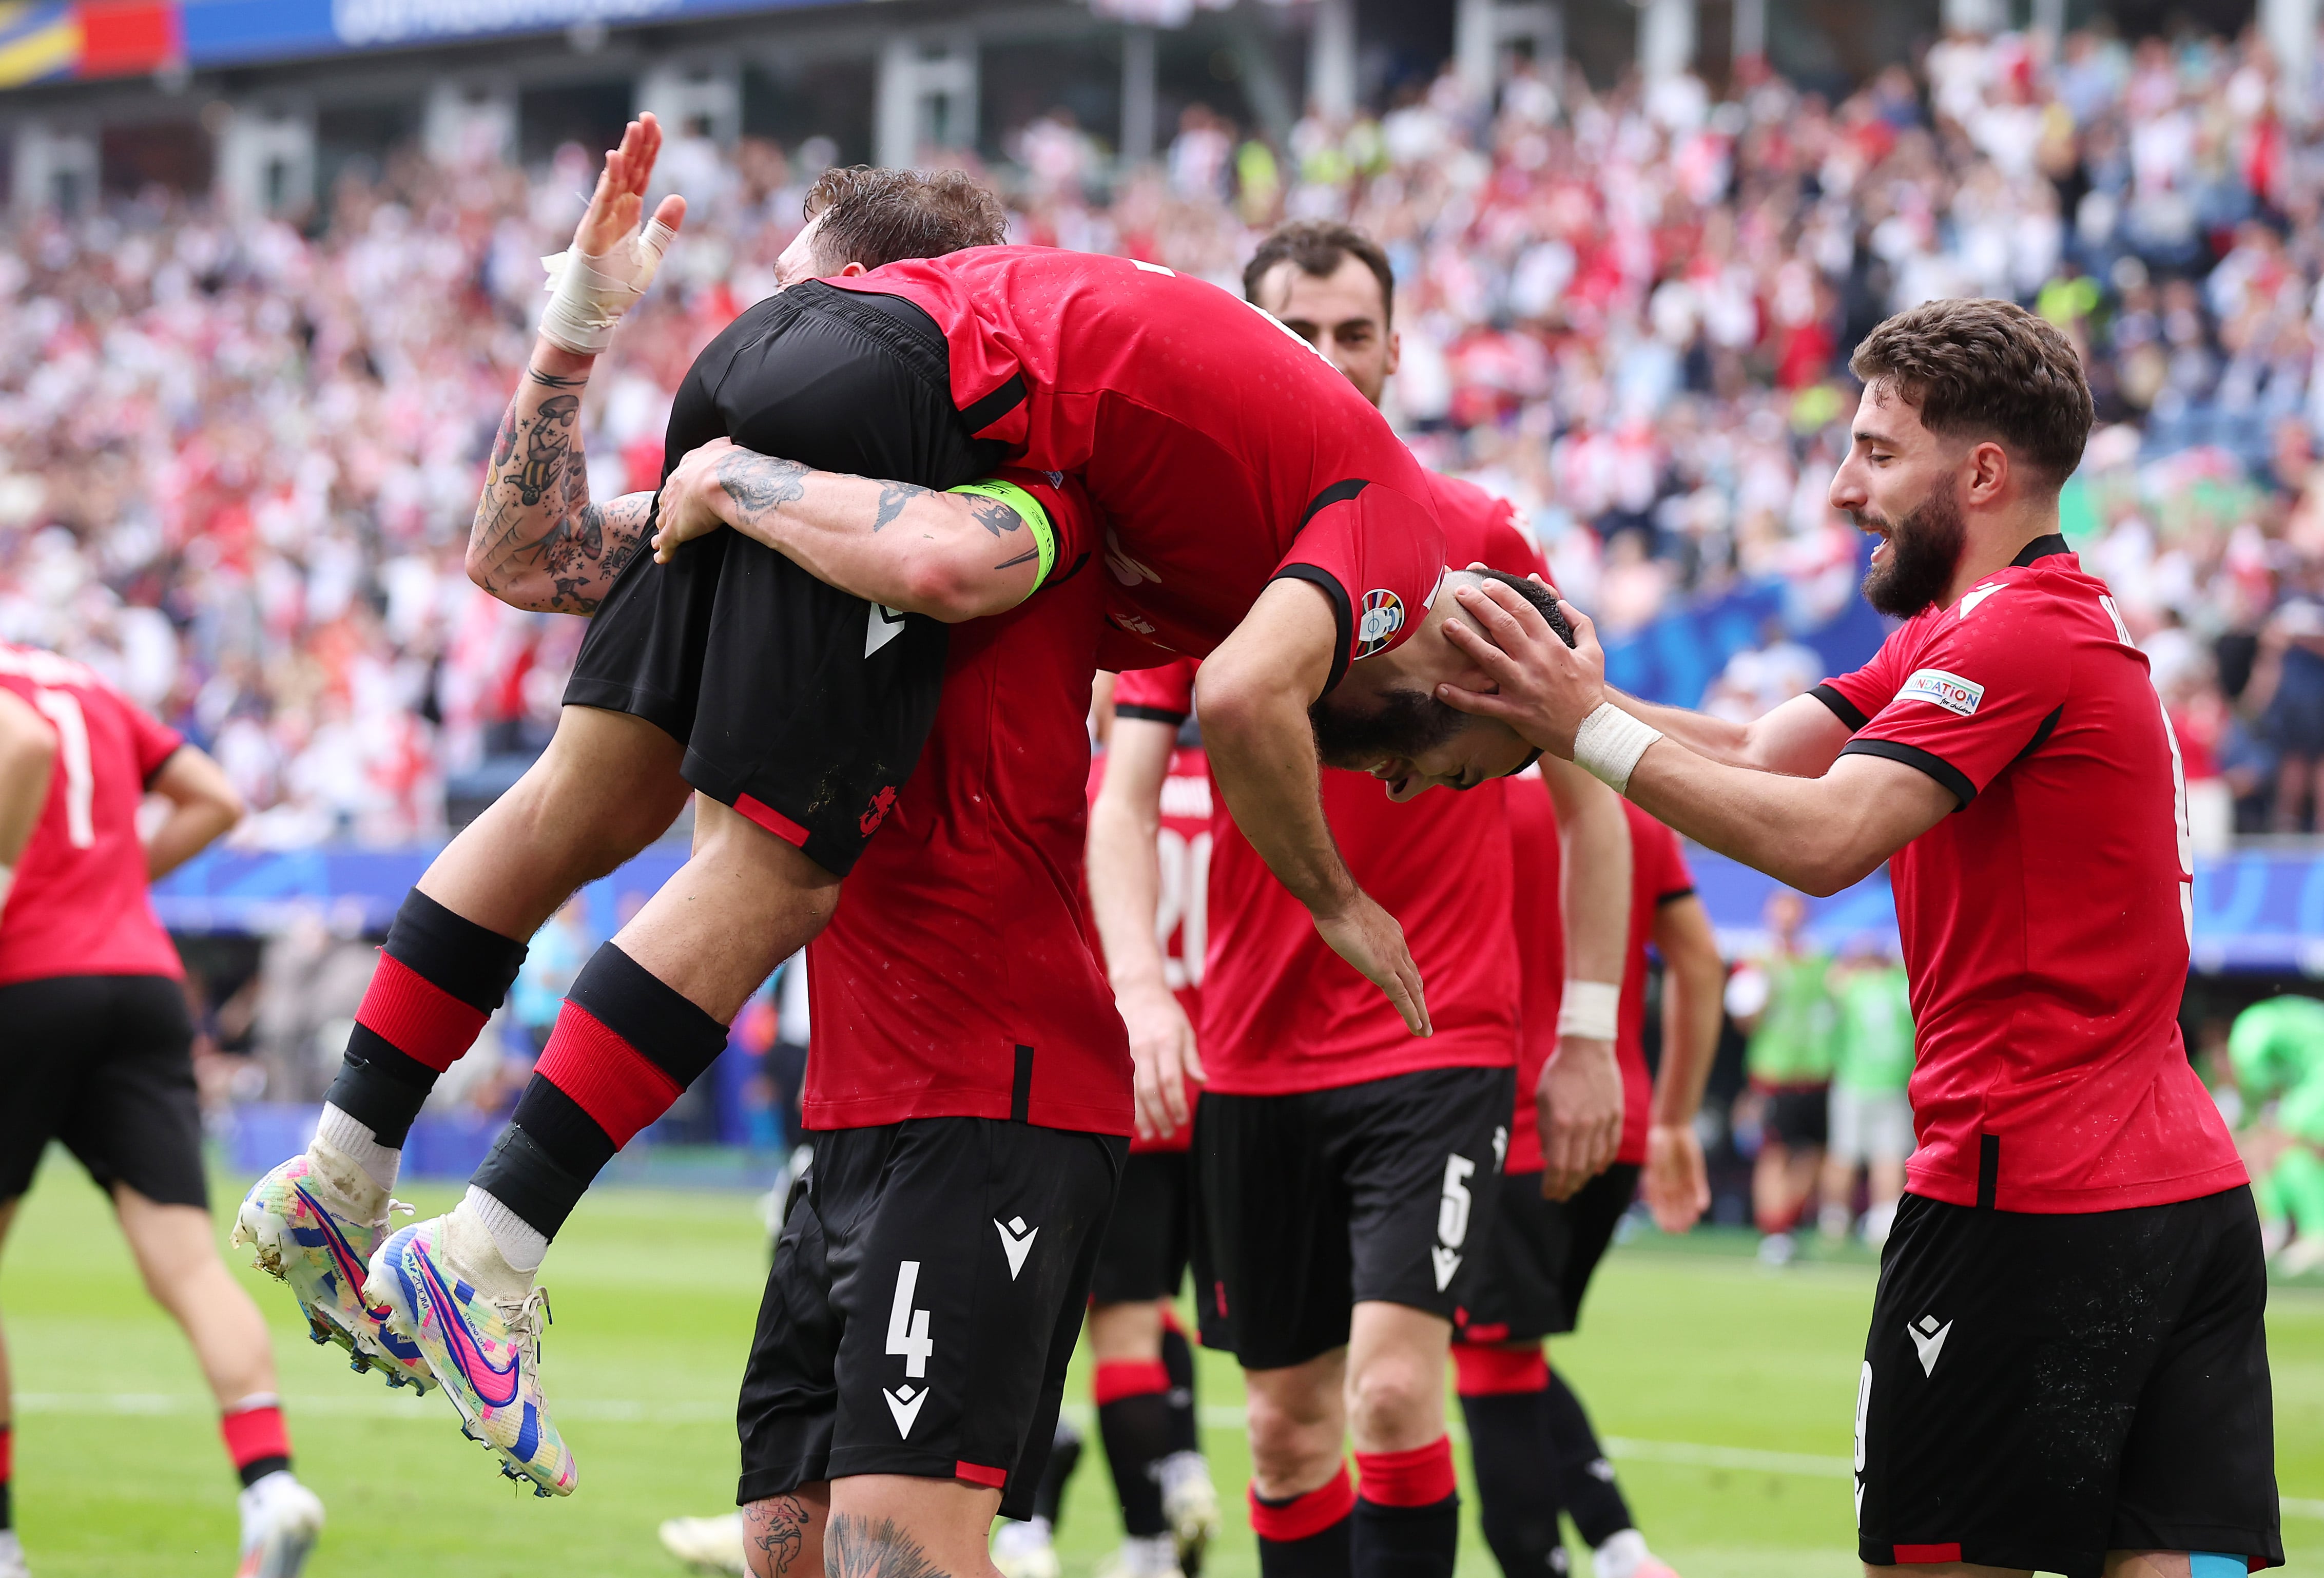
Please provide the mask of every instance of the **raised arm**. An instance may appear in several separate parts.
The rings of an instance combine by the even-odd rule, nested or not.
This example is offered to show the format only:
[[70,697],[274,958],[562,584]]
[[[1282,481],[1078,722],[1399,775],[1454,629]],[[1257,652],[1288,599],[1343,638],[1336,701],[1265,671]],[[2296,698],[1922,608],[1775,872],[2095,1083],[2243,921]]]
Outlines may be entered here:
[[465,562],[471,580],[503,601],[527,610],[592,614],[642,541],[651,516],[652,494],[635,492],[602,505],[591,501],[579,422],[581,399],[592,369],[622,311],[641,292],[685,212],[684,199],[668,196],[641,232],[642,198],[662,137],[650,114],[629,125],[620,147],[611,152],[567,255],[521,383],[497,430]]
[[1111,735],[1102,781],[1090,814],[1087,856],[1089,898],[1116,1004],[1129,1034],[1134,1071],[1134,1118],[1140,1139],[1169,1138],[1190,1121],[1184,1081],[1204,1078],[1191,1025],[1167,980],[1165,955],[1156,927],[1160,882],[1157,847],[1161,795],[1176,741],[1176,729],[1157,720],[1116,717]]
[[1664,962],[1662,1056],[1653,1092],[1646,1164],[1640,1190],[1658,1226],[1665,1232],[1687,1232],[1711,1204],[1705,1162],[1694,1122],[1716,1051],[1720,1029],[1726,970],[1707,911],[1699,898],[1691,893],[1660,904],[1651,934]]
[[1323,591],[1310,581],[1285,578],[1270,583],[1236,631],[1205,660],[1197,694],[1198,712],[1213,771],[1238,827],[1286,889],[1309,909],[1323,937],[1340,955],[1385,992],[1416,1035],[1431,1033],[1420,979],[1398,923],[1358,887],[1333,841],[1320,802],[1320,770],[1308,708],[1324,691],[1339,639],[1334,613]]
[[171,803],[168,816],[145,841],[148,880],[158,880],[198,854],[242,819],[244,803],[217,762],[195,746],[180,745],[157,772],[149,789]]
[[1572,764],[1544,757],[1542,774],[1556,809],[1561,844],[1561,903],[1565,946],[1565,1009],[1561,1015],[1556,1052],[1545,1063],[1535,1094],[1544,1159],[1542,1190],[1548,1198],[1566,1199],[1611,1162],[1618,1149],[1624,1113],[1622,1085],[1616,1047],[1616,1016],[1626,963],[1632,890],[1632,846],[1627,814],[1618,795]]
[[757,454],[721,438],[691,451],[666,478],[653,547],[658,559],[666,563],[678,545],[723,526],[733,528],[792,559],[825,583],[892,609],[954,623],[1002,612],[1024,601],[1038,582],[1041,555],[1017,513],[988,498],[813,469],[794,461]]
[[1851,733],[1829,706],[1810,694],[1793,697],[1745,725],[1690,710],[1646,702],[1608,687],[1606,695],[1623,709],[1707,759],[1728,765],[1797,777],[1819,777],[1832,765]]

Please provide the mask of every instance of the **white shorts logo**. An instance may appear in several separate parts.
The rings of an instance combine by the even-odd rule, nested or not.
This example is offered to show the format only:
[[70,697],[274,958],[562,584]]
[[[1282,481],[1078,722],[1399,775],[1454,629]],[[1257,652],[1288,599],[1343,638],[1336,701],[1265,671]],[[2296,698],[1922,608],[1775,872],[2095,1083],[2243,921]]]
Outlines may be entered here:
[[1896,694],[1896,700],[1915,699],[1929,702],[1964,717],[1974,715],[1984,695],[1984,686],[1941,669],[1924,669],[1914,671]]
[[1437,1233],[1439,1243],[1431,1248],[1431,1261],[1438,1291],[1443,1291],[1462,1263],[1460,1250],[1464,1241],[1471,1213],[1472,1196],[1465,1183],[1477,1170],[1475,1164],[1461,1155],[1449,1155],[1444,1171]]

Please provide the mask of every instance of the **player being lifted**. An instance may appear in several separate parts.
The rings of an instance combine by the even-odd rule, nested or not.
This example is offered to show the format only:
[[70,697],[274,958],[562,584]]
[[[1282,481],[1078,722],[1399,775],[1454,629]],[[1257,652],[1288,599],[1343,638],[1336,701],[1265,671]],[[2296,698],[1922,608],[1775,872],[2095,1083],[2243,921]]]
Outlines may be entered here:
[[[1503,786],[1460,764],[1461,718],[1421,695],[1385,719],[1318,718],[1318,746],[1336,763],[1380,739],[1397,747],[1387,786],[1346,771],[1323,775],[1325,812],[1356,879],[1396,908],[1431,988],[1434,1038],[1415,1042],[1354,973],[1331,958],[1222,804],[1213,806],[1208,958],[1199,1038],[1167,990],[1154,934],[1153,821],[1176,730],[1213,672],[1188,662],[1121,676],[1106,780],[1093,821],[1091,893],[1136,1064],[1141,1129],[1167,1136],[1190,1117],[1176,1093],[1189,1074],[1204,1084],[1194,1122],[1197,1293],[1206,1342],[1232,1350],[1244,1369],[1254,1466],[1250,1514],[1269,1576],[1452,1573],[1458,1507],[1442,1398],[1453,1317],[1473,1292],[1480,1228],[1492,1220],[1512,1109],[1519,990],[1505,791],[1548,798],[1538,782]],[[1373,402],[1394,365],[1388,262],[1375,244],[1344,225],[1289,225],[1264,243],[1246,271],[1248,296],[1316,346]],[[1558,763],[1551,779],[1574,847],[1574,946],[1562,966],[1617,990],[1628,885],[1627,831],[1618,798]],[[1543,1088],[1559,1193],[1570,1193],[1612,1158],[1622,1114],[1609,1022],[1600,1036],[1569,1035]],[[1452,564],[1481,562],[1519,577],[1540,566],[1505,502],[1451,478],[1430,476]],[[1416,641],[1436,641],[1453,604],[1441,596]],[[1475,790],[1404,803],[1434,782]],[[1351,1482],[1342,1459],[1351,1435],[1359,1473]]]
[[2163,706],[2104,583],[2084,572],[2059,532],[2058,490],[2080,460],[2093,407],[2076,353],[2057,329],[2007,302],[1941,300],[1890,318],[1858,346],[1850,365],[1866,386],[1830,499],[1880,540],[1865,589],[1875,607],[1905,621],[1869,663],[1742,726],[1610,693],[1587,619],[1569,650],[1530,604],[1493,586],[1454,589],[1491,637],[1452,632],[1498,690],[1443,690],[1454,706],[1507,720],[1546,751],[1572,757],[1672,826],[1806,891],[1828,895],[1889,862],[1919,1033],[1912,1099],[1920,1143],[1885,1251],[1856,1406],[1858,1552],[1868,1572],[2065,1573],[2070,1578],[2200,1578],[2282,1564],[2274,1481],[2261,1230],[2244,1169],[2219,1112],[2188,1062],[2176,1017],[2190,956],[2192,875],[2181,763]]
[[[182,965],[148,898],[148,883],[191,858],[240,819],[241,802],[220,768],[82,666],[43,651],[0,644],[0,1238],[4,1238],[49,1140],[60,1140],[108,1195],[147,1289],[184,1330],[221,1411],[221,1432],[241,1481],[241,1573],[253,1578],[295,1578],[320,1532],[324,1507],[292,1474],[269,1337],[258,1310],[219,1258],[208,1207]],[[10,1519],[9,1371],[0,1348],[0,1578],[23,1578],[27,1568]],[[137,814],[147,792],[169,802],[168,816],[141,839]]]

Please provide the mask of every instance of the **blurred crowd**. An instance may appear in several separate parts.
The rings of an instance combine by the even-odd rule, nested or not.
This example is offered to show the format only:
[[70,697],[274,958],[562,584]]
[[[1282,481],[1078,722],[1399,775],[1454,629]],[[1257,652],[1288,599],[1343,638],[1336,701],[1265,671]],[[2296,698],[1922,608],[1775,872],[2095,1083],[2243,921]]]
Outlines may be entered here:
[[[2200,839],[2314,828],[2324,736],[2324,378],[2310,377],[2324,319],[2324,121],[2301,117],[2259,43],[2192,35],[2134,42],[2078,32],[2052,51],[2030,35],[1950,36],[1836,103],[1748,68],[1722,97],[1692,76],[1595,91],[1575,72],[1520,69],[1487,105],[1445,73],[1374,117],[1301,119],[1277,144],[1193,105],[1157,162],[1130,171],[1062,110],[1013,130],[987,176],[1009,197],[1019,240],[1150,258],[1231,286],[1259,234],[1284,217],[1343,217],[1379,235],[1397,268],[1402,357],[1389,412],[1430,464],[1472,475],[1519,502],[1568,588],[1620,642],[1720,641],[1706,677],[1664,698],[1749,714],[1792,696],[1877,639],[1853,595],[1864,542],[1823,501],[1854,401],[1847,349],[1886,313],[1937,295],[2007,295],[2057,321],[2085,350],[2102,422],[2065,502],[2068,534],[2111,584],[2179,724]],[[434,835],[467,784],[488,787],[547,738],[578,622],[507,611],[468,586],[459,565],[485,451],[542,304],[540,256],[567,244],[596,153],[568,145],[543,168],[434,164],[411,152],[344,175],[302,220],[241,219],[159,192],[78,217],[24,221],[0,245],[0,296],[14,328],[0,354],[0,637],[59,646],[95,664],[216,752],[259,811],[237,836],[265,847]],[[670,392],[700,344],[768,289],[806,187],[835,150],[677,137],[659,178],[692,203],[685,235],[592,385],[583,420],[598,496],[654,483]],[[1748,593],[1766,614],[1719,636],[1704,614]]]

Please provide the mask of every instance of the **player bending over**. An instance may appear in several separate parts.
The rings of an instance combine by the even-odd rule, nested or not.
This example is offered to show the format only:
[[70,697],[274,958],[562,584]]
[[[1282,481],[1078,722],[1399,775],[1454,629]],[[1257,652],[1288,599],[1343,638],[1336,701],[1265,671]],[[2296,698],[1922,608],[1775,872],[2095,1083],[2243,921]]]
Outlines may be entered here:
[[[242,803],[215,761],[138,709],[87,668],[42,651],[0,644],[0,1238],[4,1238],[49,1140],[60,1140],[110,1196],[147,1290],[183,1328],[221,1411],[221,1432],[244,1488],[240,1496],[242,1578],[291,1578],[301,1570],[324,1522],[323,1504],[293,1476],[263,1318],[219,1258],[208,1208],[182,966],[148,899],[148,883],[191,858],[240,819]],[[0,1578],[23,1578],[28,1570],[10,1518],[9,1378],[5,1348],[0,1348]],[[169,815],[141,840],[137,812],[147,792],[169,801]]]
[[1830,499],[1880,540],[1865,587],[1873,606],[1906,621],[1869,663],[1743,726],[1612,694],[1586,619],[1571,650],[1525,600],[1495,586],[1455,588],[1491,637],[1453,632],[1499,692],[1445,690],[1448,702],[1510,722],[1543,749],[1572,757],[1676,829],[1810,893],[1831,894],[1889,861],[1919,1037],[1911,1094],[1919,1141],[1885,1255],[1856,1402],[1858,1552],[1868,1572],[2065,1573],[2070,1578],[2199,1578],[2280,1564],[2261,1230],[2244,1168],[2218,1111],[2188,1063],[2176,1017],[2189,963],[2192,873],[2181,766],[2162,704],[2104,583],[2083,571],[2058,531],[2058,490],[2081,457],[2091,401],[2075,351],[2056,329],[2006,302],[1941,300],[1890,318],[1859,345],[1850,365],[1867,385]]

